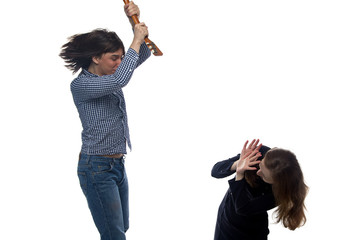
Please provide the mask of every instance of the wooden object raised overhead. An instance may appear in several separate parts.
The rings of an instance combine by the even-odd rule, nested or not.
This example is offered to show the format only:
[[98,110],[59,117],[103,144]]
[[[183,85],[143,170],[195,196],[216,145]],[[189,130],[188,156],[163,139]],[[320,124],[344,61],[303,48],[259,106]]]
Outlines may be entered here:
[[[147,37],[146,36],[144,40],[147,46],[155,56],[162,56],[163,54],[160,49],[156,46],[154,42],[153,42]],[[131,16],[131,17],[135,24],[136,24],[140,23],[138,18],[137,15],[136,15]],[[129,2],[129,0],[123,0],[125,4],[128,4]]]

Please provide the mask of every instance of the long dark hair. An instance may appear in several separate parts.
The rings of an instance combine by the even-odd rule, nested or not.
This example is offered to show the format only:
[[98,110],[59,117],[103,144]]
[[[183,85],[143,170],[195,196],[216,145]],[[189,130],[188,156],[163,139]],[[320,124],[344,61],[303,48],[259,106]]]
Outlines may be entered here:
[[293,230],[305,224],[306,220],[305,211],[305,206],[304,201],[308,191],[308,187],[304,182],[303,174],[295,154],[290,151],[278,148],[273,148],[267,152],[264,158],[265,165],[271,173],[271,176],[273,180],[272,188],[275,199],[278,206],[274,213],[276,213],[277,223],[282,222],[284,226],[292,230]]
[[87,33],[74,35],[69,38],[69,42],[63,45],[59,56],[64,59],[67,68],[76,73],[80,68],[86,69],[90,66],[93,57],[101,57],[102,54],[110,52],[114,52],[120,49],[124,50],[124,46],[122,42],[115,32],[112,32],[105,29],[96,29]]

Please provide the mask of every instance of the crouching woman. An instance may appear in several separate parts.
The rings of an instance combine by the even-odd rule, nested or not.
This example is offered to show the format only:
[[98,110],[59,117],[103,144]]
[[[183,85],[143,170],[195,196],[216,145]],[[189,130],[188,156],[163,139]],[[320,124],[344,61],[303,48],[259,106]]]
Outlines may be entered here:
[[259,140],[253,140],[248,147],[248,140],[244,145],[241,154],[227,160],[222,161],[215,164],[212,170],[212,176],[216,178],[223,178],[236,173],[234,178],[228,181],[229,187],[219,208],[214,237],[215,240],[266,240],[269,233],[268,224],[268,216],[267,211],[276,207],[275,213],[277,223],[281,222],[287,228],[294,230],[303,225],[306,221],[304,201],[307,193],[308,188],[304,182],[303,174],[297,159],[295,155],[290,151],[278,148],[269,149],[269,147],[258,145]]

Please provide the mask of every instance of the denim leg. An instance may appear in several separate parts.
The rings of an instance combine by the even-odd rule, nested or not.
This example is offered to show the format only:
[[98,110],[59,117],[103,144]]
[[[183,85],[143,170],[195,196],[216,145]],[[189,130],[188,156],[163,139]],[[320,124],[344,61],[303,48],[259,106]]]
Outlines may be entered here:
[[[125,169],[125,167],[118,168],[123,170],[122,176],[123,174],[123,178],[118,181],[118,189],[121,201],[122,212],[123,214],[124,231],[126,232],[129,228],[129,200],[128,181]],[[122,165],[125,163],[123,162],[119,164]]]
[[114,159],[96,156],[92,156],[82,155],[78,168],[78,175],[82,189],[87,199],[88,205],[94,220],[96,226],[101,236],[101,240],[126,240],[125,233],[129,226],[128,219],[129,214],[128,207],[128,191],[127,180],[123,162],[123,159]]

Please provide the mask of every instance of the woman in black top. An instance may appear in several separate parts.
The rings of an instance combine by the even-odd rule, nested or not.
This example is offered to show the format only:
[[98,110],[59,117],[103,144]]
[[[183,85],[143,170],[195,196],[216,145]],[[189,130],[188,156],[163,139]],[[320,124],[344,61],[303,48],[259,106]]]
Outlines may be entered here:
[[304,201],[308,187],[304,184],[302,172],[294,154],[289,151],[276,148],[274,150],[260,144],[258,147],[259,140],[253,140],[248,147],[248,140],[244,145],[242,152],[233,158],[216,163],[212,170],[212,176],[216,178],[224,178],[236,172],[235,178],[229,180],[229,188],[219,208],[215,232],[214,240],[266,240],[269,233],[268,226],[268,216],[267,211],[277,206],[277,222],[282,221],[285,227],[293,230],[305,223],[306,219],[304,213]]

